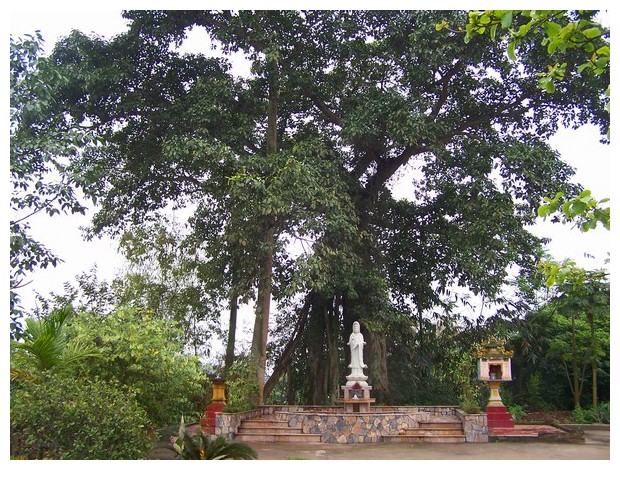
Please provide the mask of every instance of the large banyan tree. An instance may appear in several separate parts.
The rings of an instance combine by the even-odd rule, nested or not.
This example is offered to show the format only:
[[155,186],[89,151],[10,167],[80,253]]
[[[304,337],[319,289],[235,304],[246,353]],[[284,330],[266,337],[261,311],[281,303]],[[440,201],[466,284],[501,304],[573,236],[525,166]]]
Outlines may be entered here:
[[[435,28],[443,19],[456,26],[467,22],[465,12],[433,11],[128,11],[129,31],[107,41],[74,32],[57,44],[53,56],[68,80],[58,97],[74,121],[90,126],[104,141],[101,148],[84,152],[81,168],[85,176],[96,181],[100,202],[92,227],[93,234],[121,232],[129,226],[155,220],[164,206],[196,206],[188,225],[195,247],[204,251],[204,274],[216,285],[234,316],[238,302],[255,299],[256,313],[251,355],[257,366],[261,404],[278,383],[288,383],[287,400],[319,404],[336,395],[346,373],[345,343],[354,321],[360,321],[367,343],[365,353],[374,395],[384,403],[395,400],[390,381],[414,341],[421,353],[437,328],[433,315],[449,309],[451,292],[462,291],[495,300],[507,282],[509,269],[527,271],[534,266],[542,241],[528,232],[542,197],[577,189],[570,184],[571,170],[545,142],[560,127],[593,123],[606,133],[609,121],[602,98],[608,79],[581,72],[557,82],[554,94],[539,88],[536,75],[550,64],[549,52],[534,38],[519,45],[519,62],[509,60],[503,42],[480,35],[465,43],[461,34]],[[184,54],[178,47],[193,28],[206,30],[204,54]],[[242,54],[252,64],[247,77],[234,76],[227,54]],[[578,49],[563,54],[566,61],[582,64],[588,53]],[[407,173],[398,193],[393,186]],[[270,328],[276,341],[268,343]]]

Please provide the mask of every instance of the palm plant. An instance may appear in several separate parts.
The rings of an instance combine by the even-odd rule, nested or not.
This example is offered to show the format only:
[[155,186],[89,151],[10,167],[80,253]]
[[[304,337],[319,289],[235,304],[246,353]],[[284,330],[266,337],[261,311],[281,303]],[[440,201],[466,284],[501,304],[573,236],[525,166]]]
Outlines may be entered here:
[[257,453],[249,446],[245,444],[237,442],[232,442],[222,435],[212,439],[201,431],[196,434],[192,434],[185,429],[184,419],[182,417],[177,439],[175,441],[172,446],[182,460],[249,460],[257,458]]
[[100,355],[97,351],[84,345],[78,341],[72,340],[68,337],[64,328],[67,320],[72,315],[72,307],[68,305],[52,311],[46,318],[41,320],[30,318],[26,320],[26,326],[21,341],[11,341],[11,346],[18,357],[17,363],[25,369],[11,367],[11,379],[28,377],[28,370],[42,371],[55,370],[63,370],[87,358]]

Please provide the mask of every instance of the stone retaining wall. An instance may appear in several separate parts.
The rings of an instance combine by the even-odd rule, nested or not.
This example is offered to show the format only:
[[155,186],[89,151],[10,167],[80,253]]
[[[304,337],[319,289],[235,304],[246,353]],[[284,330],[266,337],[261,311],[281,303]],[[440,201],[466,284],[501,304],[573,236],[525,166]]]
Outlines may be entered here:
[[455,413],[462,421],[466,442],[471,443],[488,443],[488,429],[487,416],[485,413],[477,414],[468,414],[456,408]]
[[273,407],[261,407],[249,411],[229,413],[225,412],[220,412],[216,413],[215,426],[215,436],[224,436],[231,440],[232,440],[237,432],[239,427],[243,420],[261,417],[261,416],[273,413]]
[[320,434],[322,443],[334,443],[347,444],[360,443],[378,443],[382,441],[383,435],[398,434],[399,429],[408,428],[414,428],[418,425],[412,414],[388,414],[378,413],[362,414],[358,413],[336,414],[297,413],[289,415],[289,425],[293,427],[301,427],[304,433]]
[[242,421],[266,415],[275,415],[277,419],[287,421],[290,427],[301,428],[304,433],[321,434],[321,441],[325,443],[353,444],[358,443],[381,443],[384,435],[397,435],[401,429],[417,428],[420,422],[428,421],[431,417],[441,415],[457,415],[463,423],[466,442],[481,443],[488,442],[487,418],[485,414],[467,414],[453,406],[386,407],[384,406],[372,407],[370,413],[343,413],[342,407],[310,406],[284,406],[266,406],[245,412],[231,413],[217,413],[215,433],[233,439]]

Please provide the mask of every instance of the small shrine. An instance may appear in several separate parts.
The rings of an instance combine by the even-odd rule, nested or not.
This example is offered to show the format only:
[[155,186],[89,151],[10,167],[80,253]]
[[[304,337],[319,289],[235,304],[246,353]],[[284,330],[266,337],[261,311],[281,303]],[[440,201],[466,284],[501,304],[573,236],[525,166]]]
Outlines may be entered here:
[[348,344],[351,352],[351,362],[349,366],[352,369],[350,375],[346,376],[347,381],[346,385],[342,386],[343,394],[343,398],[339,401],[344,403],[345,413],[369,413],[371,404],[376,400],[369,395],[372,388],[367,382],[368,377],[364,374],[363,369],[368,367],[364,364],[363,357],[363,347],[365,343],[363,336],[360,330],[360,325],[357,321],[353,323],[353,331],[350,336]]
[[210,402],[201,421],[201,426],[204,432],[208,434],[215,434],[216,418],[216,413],[222,412],[226,404],[225,391],[225,380],[221,375],[217,374],[210,378],[212,386],[212,397]]
[[493,428],[499,427],[506,428],[514,428],[514,423],[511,416],[502,402],[500,395],[500,386],[502,382],[512,381],[511,364],[511,360],[513,352],[505,349],[504,343],[494,338],[492,338],[483,343],[477,353],[478,361],[478,379],[488,384],[490,391],[490,397],[486,408],[488,427]]

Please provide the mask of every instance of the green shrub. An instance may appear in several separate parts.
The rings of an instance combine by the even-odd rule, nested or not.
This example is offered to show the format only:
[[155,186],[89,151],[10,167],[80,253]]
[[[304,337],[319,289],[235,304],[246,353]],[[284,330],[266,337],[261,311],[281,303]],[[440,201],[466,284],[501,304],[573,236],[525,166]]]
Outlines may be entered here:
[[184,354],[182,345],[179,340],[181,336],[180,330],[167,321],[154,316],[148,311],[122,305],[112,313],[102,317],[88,314],[81,314],[71,322],[71,334],[85,345],[96,347],[103,355],[89,361],[83,371],[90,377],[98,377],[110,382],[117,382],[135,392],[137,401],[146,412],[151,422],[159,426],[177,424],[180,413],[187,418],[198,418],[204,408],[206,375],[202,373],[196,356]]
[[482,409],[479,403],[475,400],[471,398],[467,398],[460,401],[459,408],[468,414],[477,414],[482,412]]
[[598,405],[596,409],[592,409],[588,410],[592,423],[599,423],[610,424],[610,406],[609,402],[603,402]]
[[525,416],[527,412],[525,407],[520,405],[512,405],[507,407],[508,412],[509,412],[515,421],[521,421]]
[[10,448],[12,456],[30,459],[141,459],[152,446],[151,437],[145,429],[148,420],[144,410],[140,408],[132,395],[97,380],[71,378],[48,374],[40,374],[30,381],[20,381],[11,386],[10,411]]
[[584,409],[580,408],[573,410],[573,416],[572,420],[576,423],[586,424],[597,423],[601,423],[610,424],[610,403],[604,402],[599,404],[596,409]]
[[256,373],[256,366],[249,357],[239,357],[228,370],[226,374],[227,400],[225,411],[230,412],[246,411],[257,407],[256,400],[259,388]]
[[578,407],[573,410],[572,415],[572,420],[574,423],[581,424],[588,423],[586,420],[585,412],[584,411],[581,407]]

